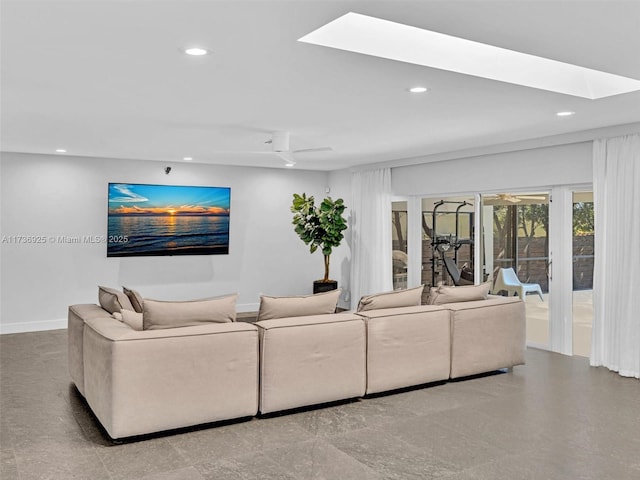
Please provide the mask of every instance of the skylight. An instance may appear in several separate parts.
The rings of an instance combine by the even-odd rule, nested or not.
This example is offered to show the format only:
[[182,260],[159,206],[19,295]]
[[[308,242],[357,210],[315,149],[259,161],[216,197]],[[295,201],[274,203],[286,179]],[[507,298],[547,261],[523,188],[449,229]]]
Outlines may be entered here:
[[419,65],[570,95],[591,99],[596,99],[640,90],[640,80],[621,76],[468,40],[385,20],[350,12],[304,36],[298,41]]

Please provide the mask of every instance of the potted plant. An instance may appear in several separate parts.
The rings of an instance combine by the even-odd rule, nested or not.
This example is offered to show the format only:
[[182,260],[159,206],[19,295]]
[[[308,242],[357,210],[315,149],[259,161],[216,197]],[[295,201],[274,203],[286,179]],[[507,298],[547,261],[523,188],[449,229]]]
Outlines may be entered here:
[[347,229],[347,220],[342,216],[346,207],[342,199],[333,200],[329,197],[325,198],[320,205],[316,208],[313,195],[308,197],[303,193],[302,195],[294,194],[291,210],[294,214],[292,223],[295,227],[295,231],[305,244],[310,246],[310,252],[313,253],[320,248],[324,256],[325,273],[323,279],[314,282],[314,293],[336,289],[338,282],[329,279],[330,256],[333,248],[339,246],[344,237],[342,232]]

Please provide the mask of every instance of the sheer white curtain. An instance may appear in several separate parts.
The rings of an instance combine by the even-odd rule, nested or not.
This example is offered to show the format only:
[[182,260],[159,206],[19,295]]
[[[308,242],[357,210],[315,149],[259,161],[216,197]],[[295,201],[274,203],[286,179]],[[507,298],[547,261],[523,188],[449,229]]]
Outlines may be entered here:
[[351,301],[352,309],[356,307],[361,296],[369,294],[392,290],[391,188],[391,172],[389,168],[385,168],[371,171],[354,172],[352,178],[352,191],[351,220],[350,224],[352,239],[351,286]]
[[591,365],[607,367],[623,376],[640,378],[640,134],[594,141],[593,161],[594,173],[595,236],[595,257],[593,294],[594,308]]

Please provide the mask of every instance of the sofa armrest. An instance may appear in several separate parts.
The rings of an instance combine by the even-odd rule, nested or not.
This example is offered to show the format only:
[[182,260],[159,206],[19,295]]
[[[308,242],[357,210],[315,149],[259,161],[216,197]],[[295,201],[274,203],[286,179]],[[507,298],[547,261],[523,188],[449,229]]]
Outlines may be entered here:
[[247,322],[240,322],[210,323],[201,325],[153,330],[134,330],[124,323],[109,317],[111,321],[106,322],[98,318],[94,318],[86,320],[86,324],[90,326],[103,337],[112,341],[137,341],[168,338],[173,338],[193,336],[222,333],[255,331],[257,330],[254,324]]
[[68,325],[67,329],[68,341],[68,367],[70,376],[80,393],[84,396],[84,378],[83,355],[83,339],[85,320],[100,318],[110,320],[114,318],[105,310],[95,304],[80,304],[70,306],[68,310]]
[[451,312],[451,378],[462,377],[525,364],[526,324],[525,307],[524,302],[517,297],[494,297],[487,300],[449,304],[445,305]]
[[112,438],[120,438],[229,419],[256,415],[258,406],[258,329],[250,323],[225,323],[161,330],[136,331],[116,320],[88,319],[85,326],[84,348],[85,396],[93,411]]

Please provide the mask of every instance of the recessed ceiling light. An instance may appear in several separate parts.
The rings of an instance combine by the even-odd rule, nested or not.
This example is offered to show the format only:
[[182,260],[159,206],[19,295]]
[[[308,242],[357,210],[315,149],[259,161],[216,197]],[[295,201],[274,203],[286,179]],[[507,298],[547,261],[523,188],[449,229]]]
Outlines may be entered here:
[[67,151],[66,149],[58,148],[60,149],[56,149],[55,152],[58,153],[66,153]]
[[295,163],[291,162],[288,162],[284,165],[287,167],[291,167],[295,166]]
[[621,76],[485,44],[389,21],[350,12],[302,37],[298,41],[449,71],[544,90],[591,99],[596,99],[640,90],[640,80]]
[[208,50],[205,49],[200,47],[192,47],[185,49],[184,52],[189,55],[196,56],[200,56],[208,54]]
[[575,115],[575,112],[571,111],[561,111],[556,113],[556,116],[561,117],[565,117]]
[[409,88],[409,92],[414,93],[424,93],[428,91],[429,89],[426,87],[421,86],[417,86],[415,87]]
[[191,161],[194,159],[191,157],[183,157],[183,160],[186,161]]

